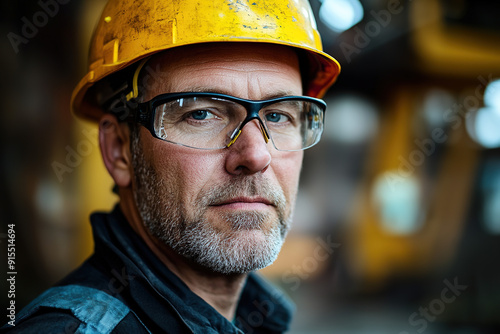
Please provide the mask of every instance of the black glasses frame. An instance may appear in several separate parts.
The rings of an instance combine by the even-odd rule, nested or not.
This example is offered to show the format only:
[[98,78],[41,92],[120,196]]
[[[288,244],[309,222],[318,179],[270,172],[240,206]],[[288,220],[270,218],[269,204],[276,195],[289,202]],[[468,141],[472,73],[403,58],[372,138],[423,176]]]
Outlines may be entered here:
[[143,126],[156,138],[165,141],[157,135],[154,129],[154,124],[156,107],[162,104],[176,99],[196,97],[212,97],[219,98],[238,103],[246,108],[247,115],[237,130],[231,135],[231,142],[226,146],[229,147],[236,140],[245,125],[256,118],[260,124],[262,132],[267,142],[271,138],[265,125],[259,115],[259,111],[267,106],[284,101],[301,101],[312,102],[320,106],[324,117],[326,109],[326,103],[321,99],[305,96],[286,96],[274,98],[266,100],[252,100],[240,98],[229,95],[219,93],[203,92],[181,92],[179,93],[168,93],[159,95],[146,102],[138,103],[136,107],[132,108],[134,121]]

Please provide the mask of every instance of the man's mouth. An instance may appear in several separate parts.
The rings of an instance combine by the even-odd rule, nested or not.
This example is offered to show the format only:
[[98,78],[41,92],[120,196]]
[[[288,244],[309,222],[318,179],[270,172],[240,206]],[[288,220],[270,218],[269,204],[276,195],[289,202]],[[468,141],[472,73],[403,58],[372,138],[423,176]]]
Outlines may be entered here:
[[237,197],[224,200],[219,203],[215,204],[211,206],[227,209],[240,210],[258,210],[267,209],[271,206],[274,206],[272,202],[265,198],[261,197]]

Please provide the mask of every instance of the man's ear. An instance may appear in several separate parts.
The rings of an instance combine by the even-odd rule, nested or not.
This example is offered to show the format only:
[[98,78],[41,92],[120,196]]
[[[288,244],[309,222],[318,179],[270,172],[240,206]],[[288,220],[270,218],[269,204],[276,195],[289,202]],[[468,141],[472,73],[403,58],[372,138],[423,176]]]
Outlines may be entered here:
[[99,125],[99,142],[104,163],[109,173],[114,180],[117,186],[122,187],[128,187],[131,182],[131,172],[132,168],[131,164],[130,141],[128,126],[119,123],[114,115],[108,114],[104,114],[100,120]]

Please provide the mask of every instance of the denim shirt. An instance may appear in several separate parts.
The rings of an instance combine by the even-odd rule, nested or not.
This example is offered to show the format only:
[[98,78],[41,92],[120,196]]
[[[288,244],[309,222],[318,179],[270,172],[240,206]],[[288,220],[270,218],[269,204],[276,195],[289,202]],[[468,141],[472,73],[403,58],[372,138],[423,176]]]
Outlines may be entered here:
[[95,246],[94,254],[84,263],[56,286],[46,291],[16,315],[16,326],[5,325],[0,332],[19,333],[233,333],[283,333],[288,329],[294,308],[293,304],[278,290],[254,273],[249,274],[238,304],[234,321],[230,322],[191,290],[157,258],[140,237],[134,232],[117,205],[111,213],[96,213],[91,216]]

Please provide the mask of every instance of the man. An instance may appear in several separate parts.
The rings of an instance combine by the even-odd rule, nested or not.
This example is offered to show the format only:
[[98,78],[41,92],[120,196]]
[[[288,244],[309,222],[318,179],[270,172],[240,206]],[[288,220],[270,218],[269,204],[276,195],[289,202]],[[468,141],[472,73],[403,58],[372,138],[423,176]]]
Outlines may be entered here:
[[268,265],[276,259],[290,225],[304,150],[318,142],[322,131],[325,104],[318,99],[334,81],[339,71],[337,61],[322,52],[308,3],[293,1],[241,2],[153,1],[111,0],[105,8],[91,45],[89,72],[75,89],[71,106],[76,114],[99,122],[99,139],[103,160],[118,189],[120,202],[110,214],[94,214],[91,219],[94,231],[95,254],[55,287],[44,293],[18,315],[14,331],[40,333],[58,332],[107,333],[280,333],[287,330],[292,314],[292,304],[280,293],[252,272]]

